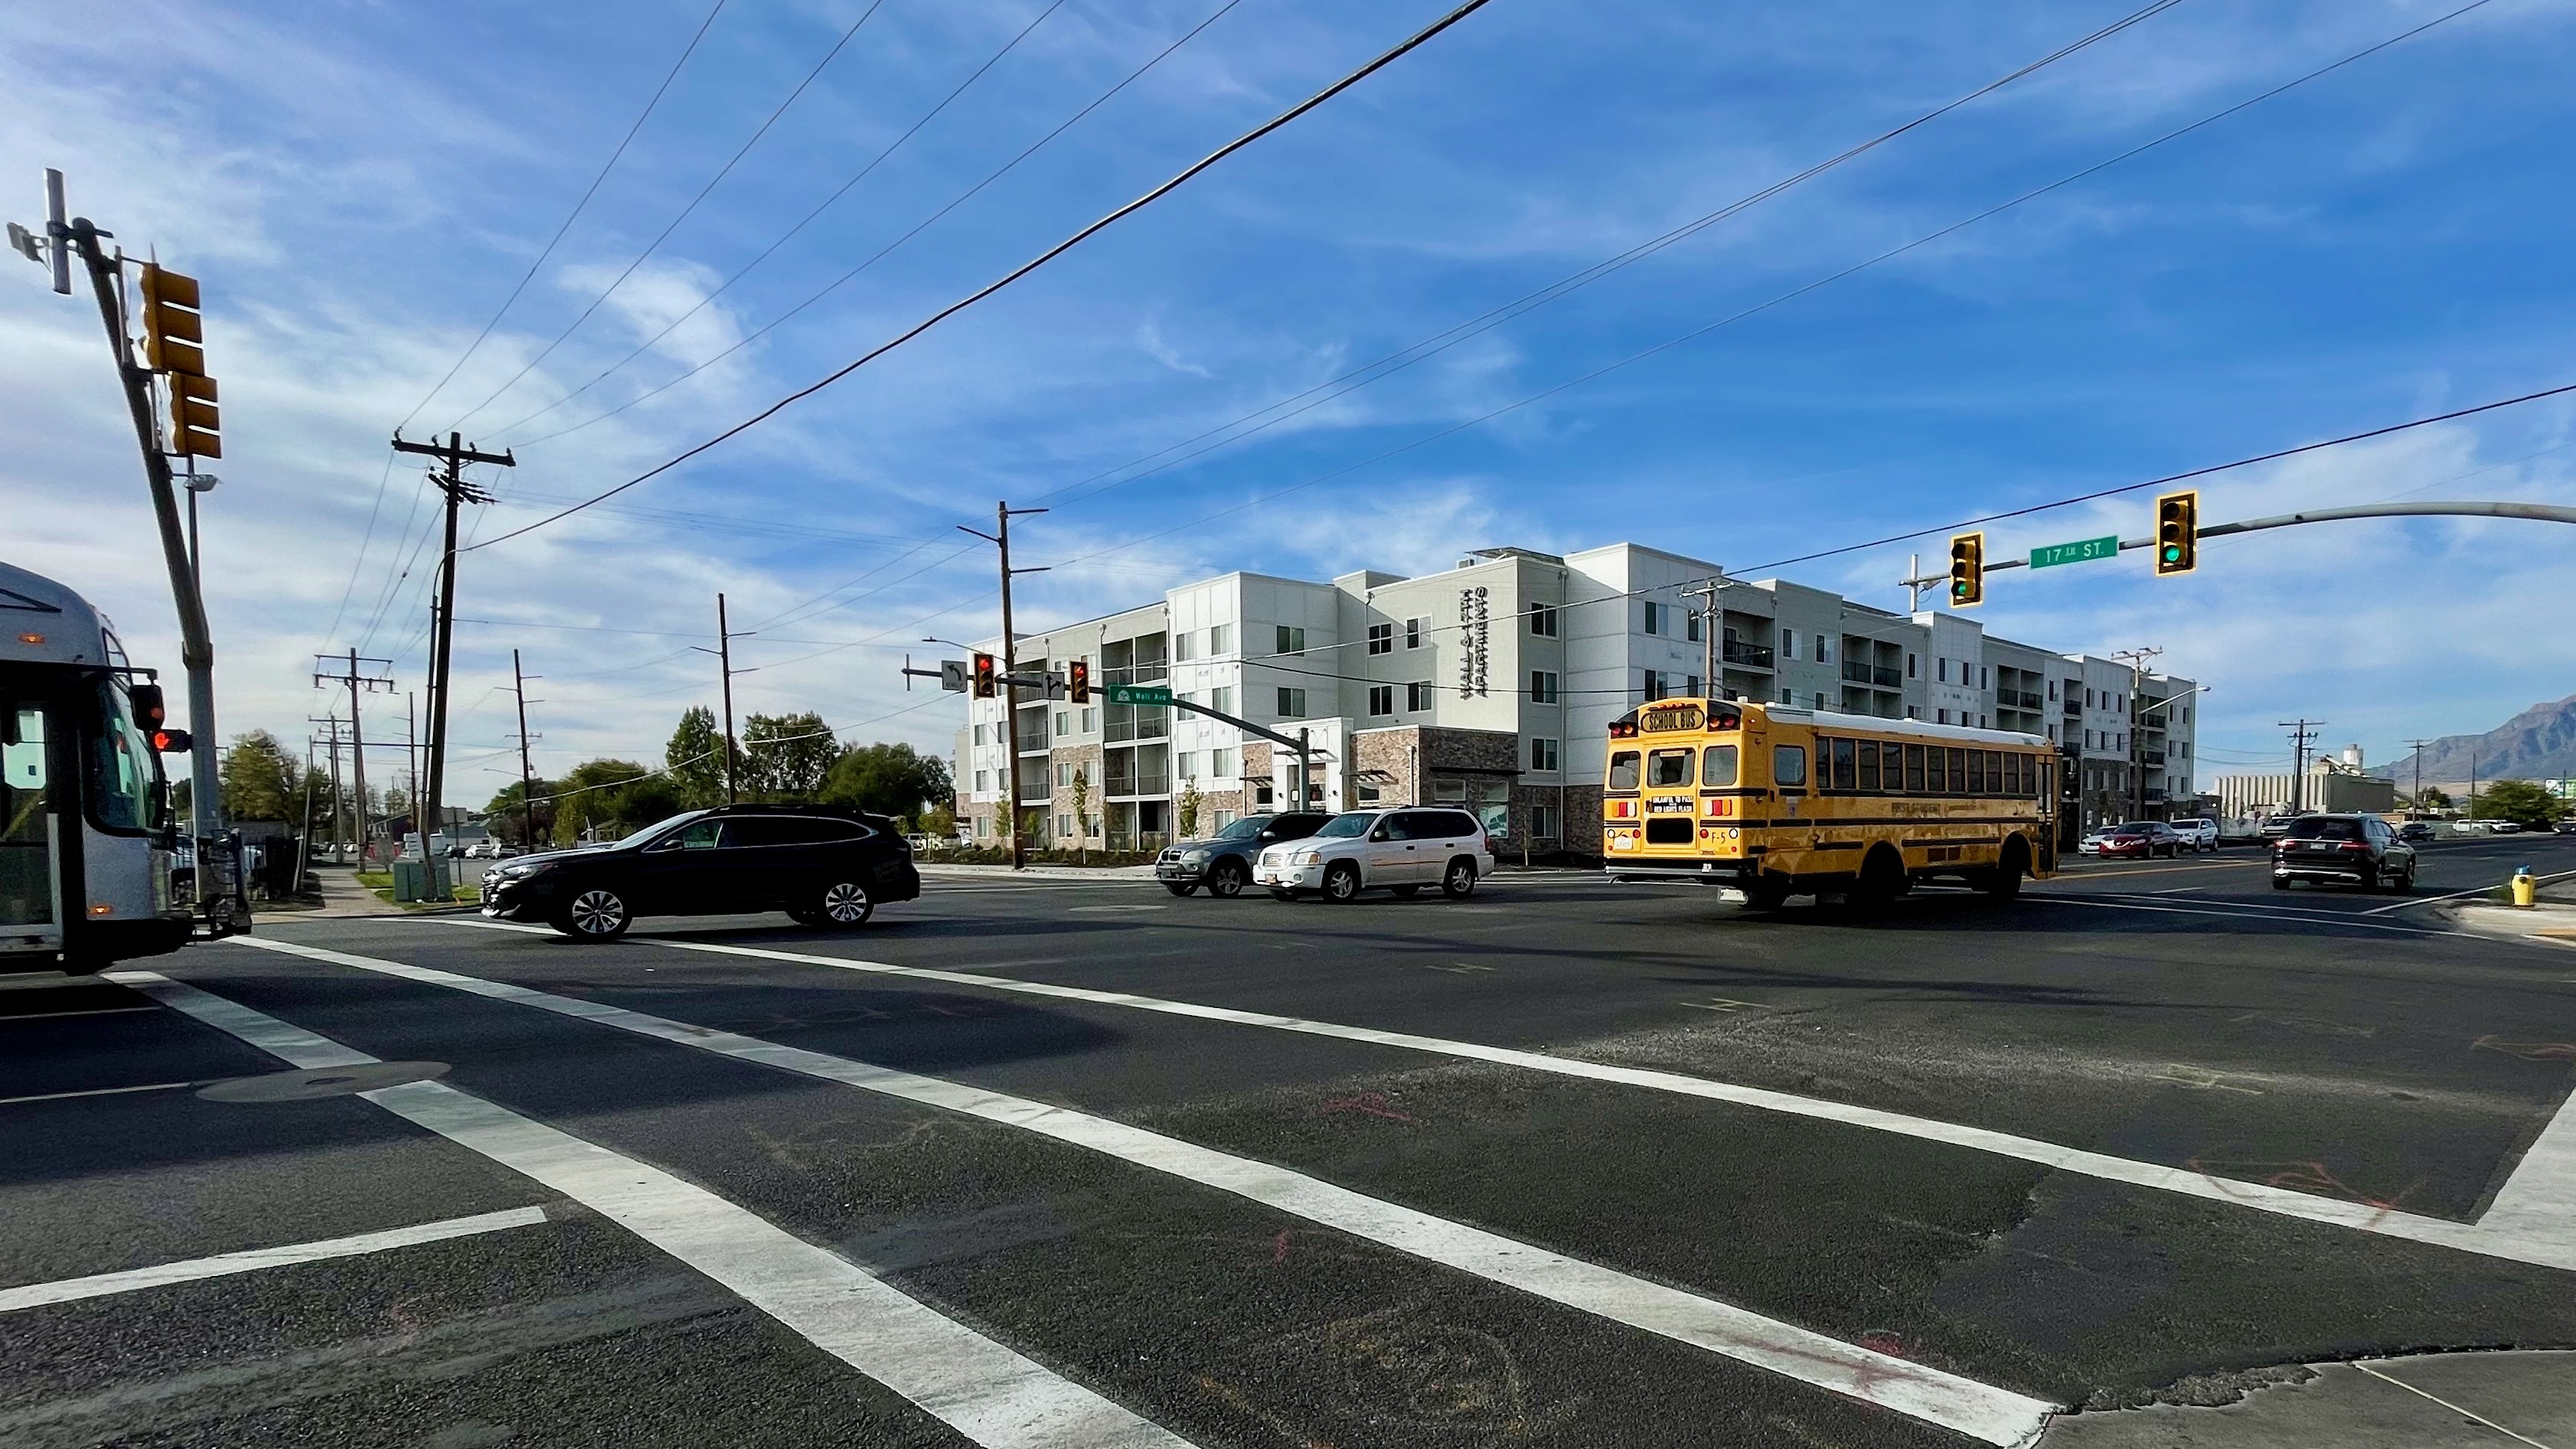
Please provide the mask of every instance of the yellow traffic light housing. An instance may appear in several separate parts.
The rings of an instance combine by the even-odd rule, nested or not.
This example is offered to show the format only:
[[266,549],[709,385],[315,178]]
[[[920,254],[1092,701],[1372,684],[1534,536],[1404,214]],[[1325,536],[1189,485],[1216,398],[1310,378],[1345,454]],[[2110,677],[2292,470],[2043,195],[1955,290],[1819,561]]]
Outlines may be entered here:
[[2197,513],[2198,496],[2195,489],[2158,497],[2156,508],[2157,527],[2156,536],[2155,573],[2159,576],[2187,573],[2196,569]]
[[197,458],[222,457],[216,384],[205,372],[200,285],[192,278],[147,262],[141,271],[142,321],[148,367],[167,376],[170,409],[169,452]]
[[996,659],[992,654],[977,652],[972,657],[971,694],[977,698],[992,698],[998,696]]
[[171,451],[188,456],[219,459],[222,455],[219,430],[220,416],[216,403],[218,386],[213,378],[174,373],[167,378],[169,390]]
[[1067,695],[1070,702],[1076,704],[1088,704],[1091,698],[1091,686],[1088,660],[1074,659],[1067,664]]
[[1953,536],[1950,549],[1950,570],[1949,603],[1955,608],[1981,604],[1983,596],[1983,557],[1984,535],[1978,532]]

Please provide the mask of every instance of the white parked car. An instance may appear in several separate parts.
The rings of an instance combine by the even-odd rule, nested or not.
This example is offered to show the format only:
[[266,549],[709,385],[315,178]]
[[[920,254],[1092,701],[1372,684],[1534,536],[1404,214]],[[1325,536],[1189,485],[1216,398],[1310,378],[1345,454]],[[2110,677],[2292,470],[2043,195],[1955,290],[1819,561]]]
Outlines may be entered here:
[[2169,822],[2172,829],[2181,836],[2186,846],[2204,852],[2214,852],[2219,846],[2219,827],[2214,819],[2202,817],[2178,819]]
[[1495,869],[1495,853],[1477,817],[1466,810],[1446,807],[1410,807],[1396,809],[1351,811],[1335,816],[1313,835],[1265,848],[1254,865],[1254,883],[1269,888],[1275,899],[1290,900],[1311,890],[1336,903],[1350,902],[1364,890],[1384,888],[1407,898],[1434,884],[1453,900],[1471,895],[1479,878]]
[[2117,829],[2117,825],[2103,825],[2088,831],[2079,841],[2077,849],[2080,855],[2098,855],[2101,849],[2102,841]]

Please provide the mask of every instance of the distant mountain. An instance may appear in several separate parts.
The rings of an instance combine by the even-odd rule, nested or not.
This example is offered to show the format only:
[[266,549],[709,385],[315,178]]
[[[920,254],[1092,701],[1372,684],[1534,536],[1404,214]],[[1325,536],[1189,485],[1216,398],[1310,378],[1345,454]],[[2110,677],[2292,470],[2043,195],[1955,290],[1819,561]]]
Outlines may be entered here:
[[[2473,771],[2480,782],[2506,778],[2533,780],[2576,775],[2576,695],[2551,703],[2536,704],[2487,734],[2446,736],[2423,747],[2420,776],[2427,784],[2466,781]],[[2402,790],[2415,777],[2416,762],[2410,754],[2373,773],[2397,780]]]

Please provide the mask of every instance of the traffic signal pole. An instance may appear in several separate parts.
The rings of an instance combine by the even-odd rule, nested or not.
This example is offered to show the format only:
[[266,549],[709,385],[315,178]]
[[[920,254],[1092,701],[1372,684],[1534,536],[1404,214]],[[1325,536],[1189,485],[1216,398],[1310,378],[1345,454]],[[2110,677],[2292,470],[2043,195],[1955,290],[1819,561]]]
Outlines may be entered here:
[[1019,782],[1019,752],[1017,722],[1018,690],[1011,582],[1015,574],[1046,571],[1044,566],[1015,569],[1010,564],[1008,526],[1011,516],[1048,512],[1045,508],[1011,509],[1004,500],[997,502],[997,533],[988,534],[960,525],[961,530],[995,543],[998,549],[1003,666],[999,697],[1003,703],[1005,800],[1008,813],[1007,830],[1013,871],[1026,869],[1026,844],[1022,833]]

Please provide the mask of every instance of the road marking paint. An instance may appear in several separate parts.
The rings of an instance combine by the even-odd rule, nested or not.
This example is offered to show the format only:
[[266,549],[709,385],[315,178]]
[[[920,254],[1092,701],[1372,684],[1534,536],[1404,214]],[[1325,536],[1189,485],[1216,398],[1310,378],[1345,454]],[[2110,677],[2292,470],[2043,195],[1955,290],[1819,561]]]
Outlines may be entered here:
[[[2362,913],[2374,915],[2418,905],[2423,905],[2489,894],[2498,888],[2495,884],[2429,897],[2402,901],[2372,909]],[[2538,884],[2543,885],[2576,877],[2576,870],[2534,877]]]
[[1425,968],[1452,974],[1475,974],[1494,973],[1498,968],[1488,964],[1462,962],[1444,963],[1418,963]]
[[[1100,990],[987,975],[717,943],[661,940],[649,942],[665,948],[781,961],[1126,1008],[1350,1040],[1696,1097],[1945,1143],[2037,1163],[2054,1169],[2517,1261],[2576,1271],[2576,1209],[2510,1231],[2405,1213],[2084,1150],[1992,1130],[1658,1070],[1617,1066],[1523,1050]],[[317,950],[263,938],[255,944],[302,954]],[[499,923],[444,919],[433,924],[488,927]]]
[[482,978],[264,938],[241,937],[241,944],[500,1000],[1019,1128],[1228,1193],[1457,1270],[1999,1445],[2022,1445],[2034,1438],[2055,1405],[1790,1325],[1738,1307],[1372,1197],[1275,1165],[1258,1162],[1068,1108]]
[[49,1101],[180,1089],[200,1086],[196,1080],[30,1095],[0,1099],[0,1106]]
[[2500,1230],[2539,1234],[2557,1228],[2576,1212],[2576,1094],[2563,1101],[2529,1146],[2479,1220]]
[[1730,1013],[1745,1009],[1768,1009],[1757,1003],[1726,998],[1712,998],[1707,1002],[1683,1001],[1681,1005],[1695,1009]]
[[[1006,1449],[1191,1449],[1186,1441],[904,1295],[851,1263],[694,1184],[434,1080],[364,1092],[364,1099],[545,1185],[618,1223],[980,1444]],[[110,976],[305,1069],[374,1062],[378,1059],[196,987],[144,971],[116,971]]]
[[364,1255],[415,1245],[539,1224],[547,1220],[541,1207],[525,1207],[319,1241],[234,1252],[143,1268],[0,1290],[0,1313],[309,1262]]
[[[2250,914],[2260,918],[2333,924],[2351,924],[2367,912],[2324,906],[2298,906],[2281,903],[2256,904],[2224,897],[2200,897],[2178,902],[2167,899],[2173,892],[2139,893],[2108,892],[2098,896],[2068,896],[2063,899],[2083,901],[2127,900],[2169,905],[2203,905]],[[2401,923],[2387,923],[2376,928],[2410,930],[2428,934],[2461,934],[2429,926],[2412,926]]]
[[2428,1400],[2467,1419],[2529,1446],[2533,1449],[2551,1449],[2548,1445],[2515,1432],[2493,1421],[2357,1360],[2351,1364],[2356,1369]]
[[159,1005],[146,1005],[23,1013],[0,1014],[0,1024],[31,1020],[161,1011]]
[[2444,931],[2359,920],[2294,914],[2261,908],[2204,909],[2174,905],[2152,905],[2141,902],[2116,900],[2099,897],[2025,893],[2022,899],[2047,903],[2090,906],[2099,908],[2279,921],[2297,924],[2336,924],[2415,937],[2456,936],[2466,933]]

